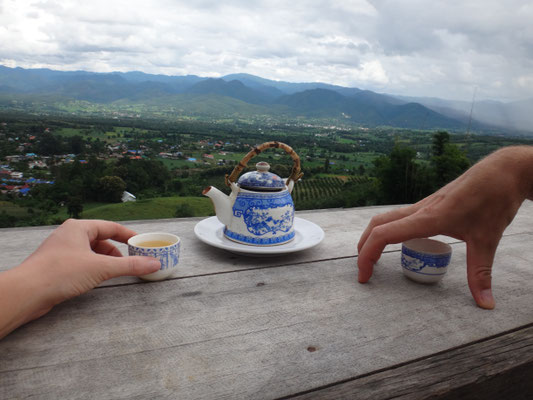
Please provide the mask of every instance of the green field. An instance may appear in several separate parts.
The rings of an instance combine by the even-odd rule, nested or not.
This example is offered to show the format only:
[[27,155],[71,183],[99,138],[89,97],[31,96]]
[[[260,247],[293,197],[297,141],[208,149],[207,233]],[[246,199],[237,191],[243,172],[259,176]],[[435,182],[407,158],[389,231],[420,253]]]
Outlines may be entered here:
[[[65,220],[69,218],[68,212],[68,208],[67,206],[59,207],[59,211],[51,216],[50,220]],[[83,210],[87,212],[92,209],[95,208],[101,207],[106,205],[109,203],[95,202],[87,202],[83,204]]]
[[21,218],[27,217],[29,215],[28,210],[26,207],[22,207],[7,201],[0,201],[0,212],[9,215],[16,217]]
[[92,208],[89,210],[83,211],[81,217],[85,219],[103,219],[115,221],[150,219],[171,218],[175,218],[176,209],[183,204],[187,204],[192,208],[194,216],[203,216],[214,215],[212,203],[210,199],[201,197],[160,197],[162,198],[145,199],[132,202],[109,204]]

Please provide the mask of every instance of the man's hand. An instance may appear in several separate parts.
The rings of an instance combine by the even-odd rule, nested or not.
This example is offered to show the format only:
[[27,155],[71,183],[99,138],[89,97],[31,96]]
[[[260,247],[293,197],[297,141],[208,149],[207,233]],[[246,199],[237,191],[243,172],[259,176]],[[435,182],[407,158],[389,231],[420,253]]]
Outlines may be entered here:
[[409,239],[427,237],[441,234],[465,241],[467,246],[467,275],[469,287],[476,302],[481,308],[493,309],[495,304],[491,289],[491,271],[496,250],[505,229],[511,222],[524,199],[531,196],[533,179],[533,147],[513,147],[499,150],[475,165],[461,176],[432,195],[415,204],[375,216],[362,235],[358,244],[358,281],[365,284],[370,278],[375,264],[387,244],[400,243]]

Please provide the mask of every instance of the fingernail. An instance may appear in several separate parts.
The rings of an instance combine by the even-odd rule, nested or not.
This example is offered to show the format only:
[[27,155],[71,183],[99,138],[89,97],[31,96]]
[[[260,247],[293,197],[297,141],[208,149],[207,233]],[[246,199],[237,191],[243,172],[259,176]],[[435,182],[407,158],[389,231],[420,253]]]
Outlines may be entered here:
[[495,302],[492,293],[491,289],[485,289],[480,292],[480,299],[481,303],[480,305],[484,308],[489,309],[493,309],[495,305]]
[[148,262],[148,268],[153,271],[155,271],[159,270],[161,266],[160,261],[154,259]]

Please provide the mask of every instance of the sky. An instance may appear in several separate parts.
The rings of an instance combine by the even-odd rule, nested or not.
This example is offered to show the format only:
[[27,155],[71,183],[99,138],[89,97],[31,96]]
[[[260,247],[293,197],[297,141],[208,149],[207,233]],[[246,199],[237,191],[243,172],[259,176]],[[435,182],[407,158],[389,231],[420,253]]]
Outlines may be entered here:
[[486,99],[505,101],[533,98],[533,2],[529,0],[278,0],[83,0],[0,0],[0,64],[8,67],[45,68],[60,70],[82,70],[98,72],[131,71],[171,75],[191,74],[206,77],[218,77],[233,73],[248,73],[270,79],[294,82],[323,82],[399,95],[434,97],[459,100]]

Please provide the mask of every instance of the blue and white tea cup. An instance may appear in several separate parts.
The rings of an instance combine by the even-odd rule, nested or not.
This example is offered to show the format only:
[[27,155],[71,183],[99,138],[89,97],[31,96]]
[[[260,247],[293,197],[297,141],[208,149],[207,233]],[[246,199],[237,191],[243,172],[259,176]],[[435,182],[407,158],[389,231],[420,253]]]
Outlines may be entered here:
[[156,258],[161,262],[161,270],[139,277],[145,280],[152,281],[162,280],[168,278],[177,268],[179,261],[181,239],[175,235],[167,233],[145,233],[133,236],[128,241],[128,254],[131,256],[148,256]]
[[404,275],[410,279],[422,283],[435,283],[442,279],[446,272],[451,259],[452,249],[449,244],[436,240],[425,238],[419,238],[406,241],[402,243],[402,249],[401,262]]

